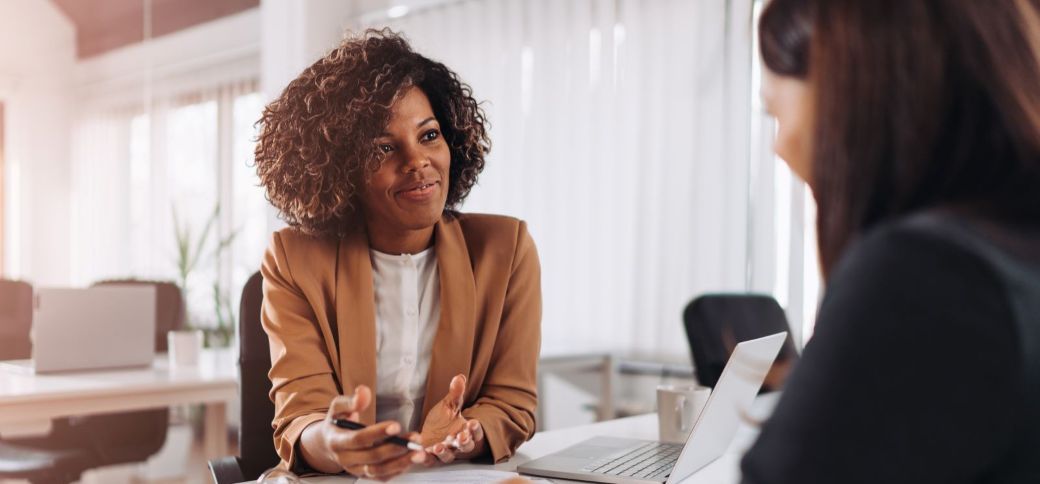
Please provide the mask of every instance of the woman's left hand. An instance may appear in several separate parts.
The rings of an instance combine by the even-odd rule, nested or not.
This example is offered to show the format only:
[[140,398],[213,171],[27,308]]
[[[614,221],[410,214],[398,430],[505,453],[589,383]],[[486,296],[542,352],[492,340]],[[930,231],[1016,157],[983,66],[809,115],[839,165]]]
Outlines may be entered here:
[[[457,459],[468,459],[484,453],[487,447],[483,429],[479,421],[465,419],[461,414],[466,382],[465,376],[460,374],[454,377],[444,398],[431,409],[426,418],[421,433],[421,438],[428,454],[434,456],[442,463],[450,463]],[[428,458],[427,465],[434,463],[433,458]]]

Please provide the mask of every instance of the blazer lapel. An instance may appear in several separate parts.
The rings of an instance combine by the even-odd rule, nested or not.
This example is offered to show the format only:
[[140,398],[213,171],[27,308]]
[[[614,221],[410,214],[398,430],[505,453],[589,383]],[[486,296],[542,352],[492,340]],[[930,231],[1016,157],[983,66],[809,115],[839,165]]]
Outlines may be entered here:
[[[459,373],[469,376],[476,329],[475,282],[468,251],[460,224],[455,220],[442,219],[435,227],[435,250],[439,272],[441,311],[438,327],[432,346],[431,358],[422,413],[425,418],[431,407],[441,400],[447,392],[451,379]],[[467,388],[465,401],[471,401],[470,396],[475,394],[473,388]]]
[[336,280],[336,313],[339,350],[340,377],[344,394],[352,394],[357,386],[364,384],[371,389],[373,396],[372,404],[360,415],[362,423],[375,424],[376,366],[376,321],[372,269],[366,232],[357,231],[340,239]]

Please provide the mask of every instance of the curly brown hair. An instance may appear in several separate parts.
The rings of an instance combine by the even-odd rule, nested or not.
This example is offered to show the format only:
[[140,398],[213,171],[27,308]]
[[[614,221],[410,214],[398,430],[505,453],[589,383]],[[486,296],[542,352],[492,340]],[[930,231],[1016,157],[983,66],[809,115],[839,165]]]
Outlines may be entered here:
[[408,88],[418,87],[426,94],[451,153],[450,177],[445,212],[450,215],[465,199],[483,169],[490,146],[484,112],[473,96],[471,88],[446,66],[416,53],[402,36],[388,29],[369,30],[346,40],[291,81],[278,98],[266,106],[259,122],[260,132],[255,151],[256,169],[267,197],[288,224],[312,235],[340,237],[349,231],[358,211],[359,189],[379,167],[385,155],[377,148],[376,140],[388,124],[393,104]]

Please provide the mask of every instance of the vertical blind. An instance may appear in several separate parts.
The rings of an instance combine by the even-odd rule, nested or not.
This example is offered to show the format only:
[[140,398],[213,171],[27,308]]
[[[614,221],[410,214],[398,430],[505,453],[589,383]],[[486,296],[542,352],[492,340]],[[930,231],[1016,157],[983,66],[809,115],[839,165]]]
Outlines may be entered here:
[[[76,122],[73,135],[72,184],[72,279],[75,284],[89,284],[98,280],[116,278],[178,280],[177,228],[188,235],[189,246],[201,255],[187,282],[188,304],[193,324],[205,326],[214,324],[218,314],[217,293],[228,301],[235,300],[246,280],[257,269],[267,238],[266,203],[252,167],[253,125],[263,105],[254,80],[224,84],[201,91],[149,98],[146,109],[140,105],[84,111]],[[217,245],[219,240],[230,240],[230,244],[217,255]],[[208,223],[211,229],[203,244],[202,235]]]
[[[810,329],[818,287],[811,198],[772,154],[773,123],[758,103],[759,66],[754,51],[752,0],[451,0],[392,19],[359,16],[349,28],[388,26],[404,34],[418,51],[447,64],[472,86],[490,118],[493,147],[486,168],[462,210],[510,215],[526,220],[539,249],[543,272],[543,353],[614,350],[682,355],[687,352],[680,311],[695,295],[717,291],[771,292],[787,308],[797,343],[803,326]],[[269,238],[267,206],[252,167],[254,125],[263,104],[252,80],[183,93],[151,96],[150,107],[85,108],[75,124],[73,152],[73,282],[83,284],[112,277],[175,278],[174,214],[197,235],[219,201],[222,210],[215,230],[220,239],[236,234],[223,259],[201,264],[192,281],[190,303],[203,323],[214,314],[213,283],[233,299],[256,266]]]
[[[543,271],[543,353],[604,350],[685,354],[687,350],[681,322],[681,310],[692,297],[707,292],[757,289],[750,273],[753,255],[750,224],[751,105],[751,0],[468,0],[443,4],[397,18],[359,21],[355,28],[388,26],[404,34],[417,50],[450,66],[471,86],[489,115],[493,148],[484,172],[463,210],[506,214],[526,219],[539,250]],[[764,281],[760,290],[774,289]]]

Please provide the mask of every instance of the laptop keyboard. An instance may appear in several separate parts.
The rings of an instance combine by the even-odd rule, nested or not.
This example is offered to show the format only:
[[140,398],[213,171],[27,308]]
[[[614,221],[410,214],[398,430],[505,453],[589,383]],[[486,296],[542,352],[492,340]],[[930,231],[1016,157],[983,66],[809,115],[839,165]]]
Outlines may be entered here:
[[603,474],[641,479],[649,479],[668,476],[682,450],[682,445],[651,442],[618,452],[592,462],[582,469],[583,471]]

